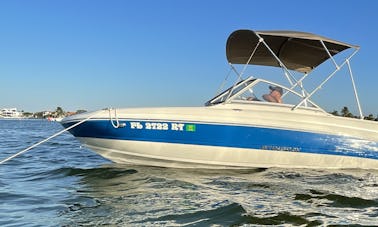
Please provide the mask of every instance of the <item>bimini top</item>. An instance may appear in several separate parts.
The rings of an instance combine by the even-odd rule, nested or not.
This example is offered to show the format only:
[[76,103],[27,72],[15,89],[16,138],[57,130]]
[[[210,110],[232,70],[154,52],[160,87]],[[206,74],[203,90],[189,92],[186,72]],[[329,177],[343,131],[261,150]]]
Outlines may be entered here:
[[[309,33],[293,31],[264,31],[238,30],[232,33],[227,40],[226,53],[229,63],[238,64],[245,64],[271,66],[281,67],[279,63],[275,57],[263,43],[259,43],[263,40],[266,44],[282,62],[287,68],[287,69],[305,73],[309,72],[328,59],[333,56],[346,49],[351,48],[359,49],[359,47],[313,34]],[[322,41],[330,53],[328,54],[322,43]],[[252,52],[253,54],[251,59]]]

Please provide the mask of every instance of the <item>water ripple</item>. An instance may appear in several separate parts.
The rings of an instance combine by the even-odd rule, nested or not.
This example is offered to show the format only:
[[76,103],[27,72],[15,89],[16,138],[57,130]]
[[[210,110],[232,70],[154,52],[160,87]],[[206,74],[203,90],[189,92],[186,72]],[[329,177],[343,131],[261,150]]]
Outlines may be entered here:
[[[67,132],[58,137],[0,166],[0,226],[191,226],[254,226],[258,225],[283,226],[378,226],[378,171],[357,170],[353,169],[332,171],[328,170],[288,169],[271,168],[267,169],[225,170],[176,169],[113,164],[85,148]],[[53,134],[62,129],[60,124],[37,120],[35,121],[0,121],[0,158],[4,158]]]

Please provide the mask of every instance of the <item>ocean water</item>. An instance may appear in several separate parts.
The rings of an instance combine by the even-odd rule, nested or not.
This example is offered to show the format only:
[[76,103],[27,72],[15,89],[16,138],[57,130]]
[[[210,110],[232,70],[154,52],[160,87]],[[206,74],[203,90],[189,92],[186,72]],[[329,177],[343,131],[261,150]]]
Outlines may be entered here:
[[[0,166],[0,226],[261,226],[378,226],[378,171],[358,170],[332,170],[280,169],[222,170],[176,169],[114,164],[85,148],[69,133],[65,133],[5,163]],[[59,123],[40,120],[0,120],[0,160],[20,151],[31,145],[44,139],[63,129]]]

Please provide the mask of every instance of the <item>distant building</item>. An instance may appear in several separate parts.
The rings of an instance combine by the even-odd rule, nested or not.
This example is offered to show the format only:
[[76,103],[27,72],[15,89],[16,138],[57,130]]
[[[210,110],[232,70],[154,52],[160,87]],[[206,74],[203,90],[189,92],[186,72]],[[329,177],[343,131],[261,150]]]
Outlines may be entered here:
[[45,118],[53,114],[52,113],[51,111],[43,111],[42,114],[43,117]]
[[17,108],[3,108],[0,113],[0,117],[5,118],[17,118],[22,117],[22,113],[17,111]]

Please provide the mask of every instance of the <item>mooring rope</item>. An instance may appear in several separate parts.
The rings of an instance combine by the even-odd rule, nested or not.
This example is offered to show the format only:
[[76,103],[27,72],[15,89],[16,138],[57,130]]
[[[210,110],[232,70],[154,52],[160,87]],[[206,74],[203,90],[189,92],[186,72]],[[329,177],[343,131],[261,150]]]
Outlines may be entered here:
[[22,154],[38,146],[43,143],[44,143],[53,138],[79,125],[87,121],[97,115],[103,111],[98,111],[93,114],[82,120],[68,127],[41,141],[37,143],[36,143],[29,147],[4,159],[1,162],[0,160],[0,165]]

